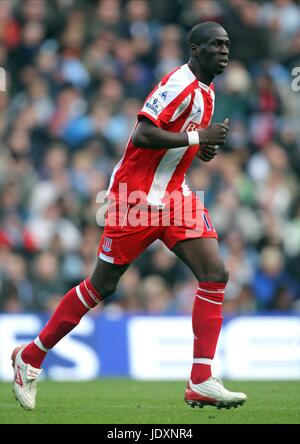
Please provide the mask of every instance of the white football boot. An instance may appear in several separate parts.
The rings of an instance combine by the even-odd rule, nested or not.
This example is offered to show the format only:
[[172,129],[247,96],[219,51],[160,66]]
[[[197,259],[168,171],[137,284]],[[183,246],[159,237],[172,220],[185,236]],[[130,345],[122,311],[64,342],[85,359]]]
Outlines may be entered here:
[[28,410],[32,410],[35,408],[35,404],[37,379],[42,371],[42,369],[32,367],[30,364],[25,364],[21,358],[21,354],[26,345],[22,345],[15,348],[13,351],[11,358],[14,371],[14,377],[13,390],[16,399],[24,409]]
[[193,384],[191,380],[189,382],[186,389],[185,394],[185,399],[186,403],[193,407],[202,407],[205,405],[209,405],[214,406],[218,408],[226,408],[228,409],[232,407],[236,408],[241,405],[247,400],[247,396],[243,393],[235,392],[231,392],[226,389],[223,385],[222,381],[214,377],[210,377],[205,381],[199,384]]

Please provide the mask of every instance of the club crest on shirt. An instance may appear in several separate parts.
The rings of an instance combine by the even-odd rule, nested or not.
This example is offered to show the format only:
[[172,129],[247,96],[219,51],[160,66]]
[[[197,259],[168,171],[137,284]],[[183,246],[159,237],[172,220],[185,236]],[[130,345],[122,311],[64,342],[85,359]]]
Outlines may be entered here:
[[111,250],[112,243],[112,239],[108,237],[104,236],[103,243],[103,250],[106,252],[110,252]]
[[163,106],[162,106],[157,98],[153,97],[152,96],[146,104],[146,108],[147,108],[151,111],[156,115],[157,115],[163,110]]
[[166,91],[159,93],[159,96],[165,101],[167,97],[168,92]]

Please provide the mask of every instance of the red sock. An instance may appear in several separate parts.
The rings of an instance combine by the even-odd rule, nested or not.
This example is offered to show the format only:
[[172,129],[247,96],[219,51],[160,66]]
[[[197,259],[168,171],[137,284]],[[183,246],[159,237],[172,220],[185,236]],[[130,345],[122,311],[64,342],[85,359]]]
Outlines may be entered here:
[[48,322],[35,340],[26,346],[22,353],[22,358],[25,363],[29,363],[36,368],[40,368],[45,357],[48,351],[53,347],[67,334],[78,325],[82,317],[92,308],[102,301],[103,299],[99,293],[90,282],[89,277],[76,287],[70,290],[63,298],[59,304]]
[[194,359],[191,374],[191,379],[194,384],[198,384],[208,379],[211,375],[211,362],[214,357],[217,344],[222,324],[222,304],[226,284],[222,283],[200,282],[197,290],[192,313],[192,321],[194,337]]

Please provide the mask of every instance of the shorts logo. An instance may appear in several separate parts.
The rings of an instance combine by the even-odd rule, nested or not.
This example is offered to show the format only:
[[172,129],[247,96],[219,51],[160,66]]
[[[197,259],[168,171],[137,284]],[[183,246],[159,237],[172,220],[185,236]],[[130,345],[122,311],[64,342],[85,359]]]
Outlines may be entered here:
[[167,91],[163,91],[165,92],[159,93],[159,96],[165,101],[167,97],[168,92]]
[[151,110],[154,114],[158,115],[163,109],[163,106],[162,106],[157,98],[151,97],[149,101],[146,103],[146,107]]
[[105,236],[103,240],[103,250],[108,253],[109,252],[111,251],[112,243],[112,239]]

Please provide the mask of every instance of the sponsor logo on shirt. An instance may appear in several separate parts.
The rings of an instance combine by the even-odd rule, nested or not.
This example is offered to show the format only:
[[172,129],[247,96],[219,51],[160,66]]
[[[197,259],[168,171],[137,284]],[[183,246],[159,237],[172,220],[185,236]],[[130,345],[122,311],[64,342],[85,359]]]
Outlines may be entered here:
[[152,96],[146,104],[146,108],[147,108],[151,111],[156,115],[157,115],[163,110],[163,106],[162,106],[157,98],[153,97]]
[[186,131],[194,131],[200,128],[200,124],[195,122],[190,122],[186,129]]

